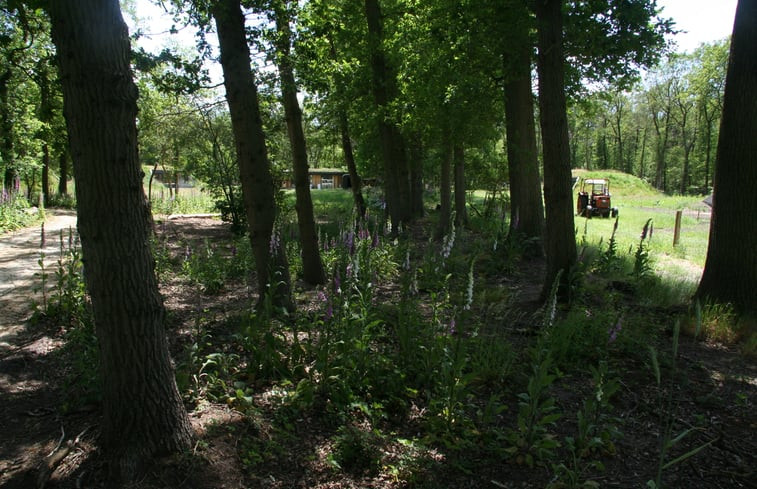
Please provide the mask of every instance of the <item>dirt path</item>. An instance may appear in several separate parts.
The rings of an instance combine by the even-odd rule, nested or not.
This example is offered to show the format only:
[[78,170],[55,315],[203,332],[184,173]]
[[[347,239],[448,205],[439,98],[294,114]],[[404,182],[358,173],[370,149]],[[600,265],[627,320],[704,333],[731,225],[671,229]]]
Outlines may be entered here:
[[32,302],[42,300],[38,291],[40,280],[38,276],[40,255],[44,252],[46,266],[50,267],[50,282],[54,281],[54,267],[60,252],[60,234],[62,230],[67,241],[69,229],[76,229],[75,211],[48,211],[45,226],[45,246],[42,247],[42,226],[31,227],[0,236],[0,392],[4,400],[0,405],[0,486],[9,488],[34,487],[33,477],[37,466],[55,446],[55,441],[63,429],[72,430],[78,421],[73,418],[63,419],[55,413],[60,400],[59,386],[50,359],[50,353],[60,345],[60,339],[40,325],[31,325],[28,320],[33,309]]
[[77,220],[75,211],[55,210],[49,211],[44,227],[46,239],[44,249],[42,245],[42,226],[25,228],[0,237],[0,312],[0,355],[8,350],[16,337],[24,327],[24,323],[31,311],[31,303],[36,297],[35,288],[39,288],[39,278],[34,276],[40,271],[39,262],[40,256],[44,251],[46,267],[55,264],[60,248],[59,236],[62,230],[67,237],[69,228],[75,230]]

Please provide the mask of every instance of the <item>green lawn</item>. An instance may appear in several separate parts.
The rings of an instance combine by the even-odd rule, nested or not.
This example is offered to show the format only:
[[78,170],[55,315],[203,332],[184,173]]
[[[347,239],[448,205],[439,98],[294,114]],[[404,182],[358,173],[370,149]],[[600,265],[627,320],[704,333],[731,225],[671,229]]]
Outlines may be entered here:
[[[619,252],[634,251],[639,243],[641,232],[648,219],[652,219],[653,233],[650,242],[650,252],[657,267],[673,275],[691,276],[696,274],[696,268],[704,266],[709,235],[710,209],[703,201],[704,196],[666,195],[654,189],[647,183],[637,177],[614,171],[596,171],[574,170],[573,175],[585,178],[609,178],[613,206],[620,210],[616,238]],[[594,218],[590,219],[574,216],[577,242],[582,243],[584,238],[587,245],[602,245],[605,250],[612,233],[615,219]],[[681,232],[679,244],[673,247],[673,239],[676,211],[682,210]],[[470,192],[474,205],[480,206],[488,192],[481,190]],[[574,190],[574,201],[578,191],[579,183]]]

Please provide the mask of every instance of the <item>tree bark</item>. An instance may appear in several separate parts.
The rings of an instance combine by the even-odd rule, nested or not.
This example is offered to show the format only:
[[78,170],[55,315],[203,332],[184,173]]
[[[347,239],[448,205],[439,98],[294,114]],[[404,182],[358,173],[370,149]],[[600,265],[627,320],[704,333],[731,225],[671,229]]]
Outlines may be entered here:
[[42,201],[45,206],[47,206],[49,201],[49,177],[50,157],[49,144],[45,142],[42,146],[42,164],[41,185]]
[[422,218],[424,214],[423,189],[423,164],[424,154],[422,142],[420,134],[417,134],[414,141],[409,147],[410,157],[409,165],[410,167],[410,179],[411,199],[412,215],[414,219]]
[[290,28],[289,1],[284,0],[274,3],[274,10],[277,29],[277,63],[280,76],[282,96],[288,135],[292,151],[296,202],[295,206],[298,218],[299,237],[302,251],[303,275],[304,281],[312,285],[325,283],[325,275],[318,244],[318,236],[314,218],[313,205],[310,191],[309,170],[306,141],[302,125],[302,114],[297,97],[297,90],[291,57],[291,32]]
[[562,41],[562,0],[536,0],[535,5],[538,34],[538,59],[539,99],[544,165],[544,188],[546,223],[545,248],[547,259],[547,268],[542,297],[546,298],[558,274],[562,272],[560,292],[561,298],[566,296],[570,269],[575,263],[577,255],[574,228],[569,142],[567,126],[566,101],[564,90],[564,64]]
[[[347,109],[342,95],[344,90],[343,85],[338,77],[335,80],[335,86],[336,98],[341,101],[338,110],[338,118],[342,148],[345,161],[350,177],[351,188],[355,207],[361,220],[365,220],[367,208],[362,192],[362,180],[357,170],[354,154]],[[337,52],[333,40],[329,35],[328,40],[330,48],[330,54],[333,61],[338,62]]]
[[191,428],[174,379],[164,328],[164,307],[158,289],[149,242],[152,221],[142,187],[142,174],[139,163],[136,132],[137,92],[130,69],[130,47],[127,28],[122,18],[118,1],[80,0],[76,2],[51,1],[49,5],[53,40],[57,48],[64,98],[64,108],[77,183],[78,226],[83,252],[86,282],[91,297],[99,345],[103,392],[102,447],[109,458],[112,477],[132,481],[153,456],[186,450],[190,446]]
[[264,135],[255,79],[250,66],[250,54],[247,42],[243,15],[239,0],[219,0],[212,6],[212,15],[216,22],[226,94],[230,112],[246,212],[250,230],[250,238],[255,257],[258,280],[259,306],[263,306],[265,294],[270,293],[272,303],[277,307],[282,307],[290,311],[294,310],[291,294],[290,280],[285,250],[274,230],[277,210],[273,183]]
[[12,73],[7,69],[0,74],[0,159],[4,167],[3,176],[3,186],[9,193],[13,190],[15,180],[17,175],[14,161],[13,134],[13,124],[10,112],[11,111],[9,99],[9,85]]
[[453,148],[454,179],[455,187],[455,223],[457,227],[468,226],[468,218],[466,204],[466,188],[464,164],[464,148],[462,143],[456,143]]
[[534,245],[530,251],[539,256],[543,256],[544,222],[544,210],[539,172],[534,114],[533,95],[531,89],[531,73],[530,46],[524,41],[519,51],[512,60],[513,78],[505,83],[505,100],[507,151],[509,176],[511,210],[509,232],[512,236],[517,232]]
[[67,184],[68,180],[68,153],[66,148],[62,148],[58,158],[59,166],[59,176],[58,191],[59,195],[68,195],[68,188]]
[[[39,113],[39,118],[47,127],[51,124],[53,116],[53,110],[51,100],[51,92],[49,70],[48,64],[50,59],[42,59],[38,61],[33,77],[39,89],[40,98]],[[42,147],[42,175],[41,179],[42,193],[42,201],[46,207],[50,200],[49,173],[51,160],[50,151],[50,143],[51,135],[49,130],[44,130],[44,139]]]
[[713,206],[708,252],[702,278],[695,296],[703,299],[732,304],[739,310],[749,313],[757,313],[757,302],[755,298],[755,286],[757,278],[757,235],[754,231],[755,216],[757,212],[757,194],[754,190],[757,180],[757,101],[753,94],[757,91],[757,23],[757,0],[738,0],[726,79],[724,104],[715,163]]
[[412,217],[412,211],[409,172],[404,140],[396,124],[391,119],[390,104],[397,92],[396,81],[392,72],[389,68],[382,48],[383,30],[379,0],[365,0],[365,14],[368,27],[368,46],[372,77],[372,91],[377,110],[378,126],[384,163],[384,183],[387,205],[392,224],[392,230],[396,235],[401,225],[409,223]]
[[442,136],[442,159],[440,167],[440,212],[437,231],[437,237],[441,237],[446,235],[450,232],[451,212],[451,179],[453,155],[453,147],[449,129],[450,128],[446,127]]
[[360,219],[365,219],[367,207],[362,192],[362,181],[357,170],[349,128],[349,124],[347,114],[344,109],[340,109],[339,114],[339,123],[342,149],[350,177],[351,188],[355,205]]

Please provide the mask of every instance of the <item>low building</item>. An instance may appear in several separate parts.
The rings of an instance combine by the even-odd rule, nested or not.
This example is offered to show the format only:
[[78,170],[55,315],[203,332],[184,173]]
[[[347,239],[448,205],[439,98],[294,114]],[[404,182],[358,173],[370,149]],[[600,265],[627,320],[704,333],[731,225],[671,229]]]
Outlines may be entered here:
[[[311,168],[309,171],[311,189],[319,189],[342,188],[343,178],[346,173],[346,170],[337,168]],[[290,189],[294,188],[294,182],[292,177],[286,177],[282,182],[282,187],[286,189]]]

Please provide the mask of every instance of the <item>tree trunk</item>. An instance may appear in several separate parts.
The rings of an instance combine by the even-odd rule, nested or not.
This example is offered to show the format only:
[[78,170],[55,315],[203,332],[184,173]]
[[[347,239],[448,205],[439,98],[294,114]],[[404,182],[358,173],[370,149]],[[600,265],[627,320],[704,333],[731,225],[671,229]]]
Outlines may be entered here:
[[641,152],[639,166],[639,178],[644,180],[646,175],[646,163],[645,158],[646,154],[647,138],[648,128],[644,126],[644,129],[641,144]]
[[357,170],[350,134],[347,114],[344,109],[340,109],[339,116],[339,120],[341,139],[341,143],[345,160],[350,177],[351,188],[355,205],[360,219],[364,219],[366,214],[366,206],[364,198],[362,194],[362,181]]
[[[362,192],[362,180],[357,170],[350,132],[348,113],[343,101],[343,85],[337,77],[335,83],[335,88],[336,96],[341,102],[338,111],[339,126],[341,139],[341,144],[345,161],[350,177],[350,187],[352,191],[354,203],[360,219],[365,219],[367,208]],[[332,38],[329,37],[330,54],[333,61],[338,62],[337,52]]]
[[725,87],[724,104],[715,163],[713,207],[708,251],[703,275],[695,296],[724,303],[732,303],[738,310],[748,313],[757,313],[757,302],[755,298],[755,286],[757,278],[757,235],[754,231],[755,216],[757,212],[757,194],[754,190],[757,180],[757,99],[754,95],[757,90],[757,23],[757,0],[738,0]]
[[468,218],[466,204],[466,187],[464,165],[464,148],[462,143],[455,143],[453,150],[454,176],[455,188],[455,223],[457,227],[468,226]]
[[653,121],[657,137],[656,143],[655,180],[655,188],[665,191],[666,185],[666,176],[667,170],[666,153],[668,144],[669,130],[670,106],[668,105],[665,109],[664,121],[661,120],[659,115],[653,112]]
[[274,228],[277,211],[274,192],[274,185],[267,153],[255,81],[250,65],[250,54],[245,31],[244,19],[239,0],[220,0],[212,6],[212,14],[216,22],[226,94],[230,112],[245,205],[250,231],[250,238],[255,257],[258,280],[259,306],[263,306],[265,294],[270,293],[273,305],[293,311],[294,307],[291,296],[290,280],[285,250]]
[[45,142],[42,146],[43,155],[42,156],[42,165],[41,186],[42,202],[46,207],[50,199],[49,198],[49,178],[50,156],[49,145]]
[[136,132],[137,92],[130,69],[130,47],[128,33],[117,1],[80,0],[75,3],[56,1],[50,3],[52,35],[58,54],[71,153],[75,159],[76,189],[78,204],[78,228],[82,244],[86,282],[91,297],[99,345],[103,392],[102,447],[110,459],[112,477],[133,481],[152,456],[188,450],[191,439],[191,428],[174,379],[164,328],[164,307],[158,289],[149,242],[152,221],[142,187],[142,174],[139,163]]
[[704,190],[706,194],[709,190],[712,147],[712,137],[714,117],[709,114],[707,108],[707,104],[705,101],[704,106],[704,112],[706,123],[705,169]]
[[68,189],[67,185],[68,177],[68,153],[66,148],[61,148],[58,159],[59,165],[59,174],[58,193],[61,195],[68,195]]
[[446,235],[450,232],[451,212],[451,175],[453,155],[453,147],[448,126],[444,131],[442,138],[442,159],[440,167],[440,210],[437,233],[437,237],[441,237]]
[[539,256],[543,256],[544,218],[544,211],[539,171],[535,127],[533,99],[531,88],[531,72],[530,49],[525,41],[516,57],[512,61],[515,76],[505,84],[505,102],[507,149],[511,208],[509,234],[519,233],[533,244],[532,252]]
[[[53,109],[51,101],[51,95],[49,69],[48,64],[51,60],[43,58],[38,61],[34,71],[33,77],[39,89],[40,98],[39,111],[39,120],[48,128],[51,124],[53,116]],[[42,192],[42,202],[46,206],[50,200],[49,177],[50,164],[51,160],[50,153],[50,146],[51,134],[49,129],[43,129],[42,160],[42,175],[41,180]]]
[[302,251],[303,275],[304,281],[312,285],[325,283],[325,275],[318,244],[318,236],[314,218],[313,205],[310,191],[309,170],[306,141],[302,125],[302,115],[297,96],[297,91],[291,57],[291,32],[288,0],[281,2],[274,2],[274,8],[277,31],[277,61],[281,82],[281,88],[287,128],[293,157],[293,166],[299,234]]
[[414,219],[422,218],[424,214],[423,191],[423,159],[424,159],[422,142],[420,134],[417,134],[414,142],[410,146],[410,159],[409,163],[410,169],[410,179],[411,199],[412,215]]
[[377,112],[379,133],[384,164],[385,192],[388,209],[392,224],[392,231],[396,234],[402,224],[407,224],[412,219],[412,211],[409,173],[404,140],[396,124],[391,121],[390,104],[397,92],[396,81],[392,72],[387,65],[382,46],[383,38],[383,30],[379,0],[365,0],[365,14],[368,27],[368,46],[372,77],[372,90]]
[[567,127],[566,104],[564,89],[564,75],[562,37],[562,0],[536,0],[535,7],[538,30],[538,54],[539,100],[543,147],[545,211],[546,215],[545,249],[547,257],[547,271],[542,296],[546,298],[557,276],[561,271],[561,296],[566,297],[570,270],[576,260],[576,247],[574,229],[569,142]]
[[13,137],[13,125],[9,100],[9,84],[11,76],[11,71],[7,69],[0,74],[0,160],[4,168],[3,177],[3,186],[9,193],[13,190],[16,177],[16,172],[14,160]]

